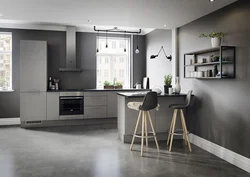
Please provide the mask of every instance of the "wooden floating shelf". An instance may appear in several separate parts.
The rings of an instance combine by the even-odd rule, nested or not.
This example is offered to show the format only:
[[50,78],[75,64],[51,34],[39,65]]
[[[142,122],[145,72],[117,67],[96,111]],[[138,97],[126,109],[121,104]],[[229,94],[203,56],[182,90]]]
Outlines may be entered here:
[[187,53],[184,54],[187,55],[197,55],[207,53],[214,52],[222,50],[220,49],[225,50],[235,48],[234,46],[221,46],[219,47],[218,47],[206,49],[201,50]]
[[210,80],[223,79],[231,79],[234,77],[185,77],[188,79],[197,79]]
[[[185,53],[184,54],[184,67],[183,65],[184,71],[184,78],[194,79],[205,80],[210,80],[229,79],[233,79],[236,77],[235,68],[236,68],[235,63],[236,50],[235,46],[221,46],[213,48],[212,48],[196,51]],[[218,66],[216,65],[220,66],[216,69],[221,73],[225,73],[229,76],[208,77],[186,77],[187,72],[197,72],[203,69],[198,67],[202,67],[207,66],[207,70],[209,67],[211,70],[211,66]],[[191,63],[188,60],[198,61],[198,59],[201,59],[201,55],[206,58],[210,57],[215,54],[219,56],[219,61],[213,62],[202,63],[186,64],[187,63]],[[223,57],[228,57],[226,58]]]
[[[222,64],[219,62],[210,62],[208,63],[199,63],[191,65],[185,65],[185,67],[196,66],[204,66],[213,65],[217,65]],[[224,64],[233,64],[233,62],[231,61],[224,62],[226,61],[222,62],[223,65]]]

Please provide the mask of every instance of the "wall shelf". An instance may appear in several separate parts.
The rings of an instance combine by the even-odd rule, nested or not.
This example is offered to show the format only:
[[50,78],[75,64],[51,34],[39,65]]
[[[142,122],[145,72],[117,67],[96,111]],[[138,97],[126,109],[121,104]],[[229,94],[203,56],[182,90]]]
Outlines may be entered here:
[[[219,47],[206,49],[187,53],[184,54],[184,78],[199,79],[209,80],[218,79],[230,79],[235,78],[235,47],[233,46],[221,46]],[[215,76],[212,72],[212,77],[208,77],[205,75],[208,70],[214,70],[214,67],[217,67],[218,71],[222,73],[222,77],[220,76]],[[202,77],[197,77],[197,72],[202,73]]]

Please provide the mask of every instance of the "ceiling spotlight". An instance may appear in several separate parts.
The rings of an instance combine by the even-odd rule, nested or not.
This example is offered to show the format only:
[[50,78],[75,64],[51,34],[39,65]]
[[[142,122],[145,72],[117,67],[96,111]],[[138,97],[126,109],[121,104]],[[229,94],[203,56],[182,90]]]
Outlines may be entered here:
[[164,28],[165,27],[168,25],[164,24]]
[[209,2],[214,2],[216,0],[209,0]]
[[89,22],[91,22],[90,18],[88,21]]
[[4,15],[2,14],[0,14],[0,17]]

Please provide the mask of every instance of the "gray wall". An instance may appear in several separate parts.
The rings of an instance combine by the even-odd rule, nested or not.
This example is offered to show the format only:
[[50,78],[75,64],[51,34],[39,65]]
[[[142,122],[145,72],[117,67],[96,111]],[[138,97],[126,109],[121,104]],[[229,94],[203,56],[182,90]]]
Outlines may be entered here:
[[[63,89],[96,88],[96,33],[83,33],[77,32],[76,36],[77,50],[77,66],[83,68],[83,72],[79,73],[69,72],[59,72],[58,69],[65,67],[66,43],[66,32],[52,31],[29,30],[13,29],[0,29],[1,32],[12,32],[13,38],[13,54],[12,58],[13,62],[13,88],[15,91],[10,93],[6,93],[0,92],[0,118],[16,117],[20,117],[20,107],[19,109],[20,95],[19,93],[20,89],[20,80],[19,82],[20,64],[19,60],[20,52],[20,40],[44,40],[48,42],[48,76],[56,77],[60,79],[60,87]],[[145,50],[145,36],[140,36],[140,41],[139,46],[141,51],[139,55],[133,53],[134,57],[134,80],[138,80],[146,75]]]
[[157,55],[162,45],[167,55],[171,54],[172,50],[172,43],[171,30],[166,30],[156,29],[146,35],[146,54],[147,60],[146,64],[147,70],[146,69],[147,76],[150,80],[150,88],[152,88],[156,86],[160,86],[163,91],[164,87],[164,75],[173,73],[172,72],[172,67],[171,63],[165,56],[163,51],[158,55],[160,56],[154,59],[150,59],[151,54],[152,55]]
[[[249,21],[250,17],[250,1],[246,0],[241,0],[233,4],[184,26],[179,29],[179,39],[180,73],[182,90],[185,92],[192,89],[197,97],[195,101],[196,108],[193,111],[191,117],[188,118],[188,125],[191,132],[208,140],[242,155],[250,158],[250,137],[250,111],[249,107],[250,103],[250,69],[250,25]],[[229,45],[236,46],[236,79],[226,80],[207,80],[185,79],[183,77],[183,60],[184,62],[183,54],[189,52],[211,47],[210,39],[197,37],[202,33],[209,33],[213,31],[221,31],[227,34],[223,41],[223,45]]]

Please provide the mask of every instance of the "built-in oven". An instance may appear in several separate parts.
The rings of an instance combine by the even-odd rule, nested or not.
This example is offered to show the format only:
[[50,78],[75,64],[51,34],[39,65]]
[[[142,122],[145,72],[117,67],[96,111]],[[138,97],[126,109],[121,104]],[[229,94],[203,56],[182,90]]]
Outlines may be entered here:
[[59,111],[60,115],[60,119],[76,119],[83,118],[84,112],[84,99],[83,92],[60,92],[59,103],[60,106]]

